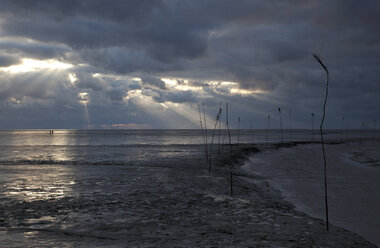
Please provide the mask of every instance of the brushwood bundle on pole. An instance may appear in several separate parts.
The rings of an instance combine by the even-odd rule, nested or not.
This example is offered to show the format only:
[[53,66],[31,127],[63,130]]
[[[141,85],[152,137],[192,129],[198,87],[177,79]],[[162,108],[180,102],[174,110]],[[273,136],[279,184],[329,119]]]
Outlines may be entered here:
[[325,208],[326,226],[327,232],[329,229],[329,225],[328,206],[327,185],[327,166],[325,150],[324,144],[323,133],[323,126],[325,118],[326,112],[326,106],[328,94],[329,84],[329,72],[327,68],[322,61],[318,55],[314,54],[312,55],[315,59],[322,67],[326,73],[326,86],[324,102],[323,107],[323,113],[321,122],[320,127],[320,134],[321,138],[322,150],[324,165],[324,188]]

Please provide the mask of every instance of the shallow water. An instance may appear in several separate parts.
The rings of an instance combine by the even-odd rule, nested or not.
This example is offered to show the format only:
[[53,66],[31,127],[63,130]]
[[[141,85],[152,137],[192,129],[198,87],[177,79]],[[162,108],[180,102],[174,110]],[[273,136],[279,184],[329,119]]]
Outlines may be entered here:
[[[11,130],[9,131],[0,131],[0,163],[9,165],[18,164],[57,164],[80,165],[134,165],[149,164],[153,161],[158,164],[168,162],[173,158],[177,159],[183,157],[194,156],[203,151],[204,138],[201,130],[55,130],[53,135],[49,135],[49,130]],[[268,130],[257,130],[245,129],[243,130],[230,130],[231,143],[270,143],[294,141],[306,141],[317,140],[318,135],[315,129],[312,134],[311,130],[280,130],[274,129]],[[360,139],[372,137],[372,132],[365,130],[353,130],[347,138],[347,133],[340,130],[326,130],[326,140],[332,140],[354,138]],[[215,145],[213,149],[220,149],[220,144],[229,144],[229,136],[227,130],[215,130],[213,142]],[[211,144],[213,130],[207,130],[207,143]]]

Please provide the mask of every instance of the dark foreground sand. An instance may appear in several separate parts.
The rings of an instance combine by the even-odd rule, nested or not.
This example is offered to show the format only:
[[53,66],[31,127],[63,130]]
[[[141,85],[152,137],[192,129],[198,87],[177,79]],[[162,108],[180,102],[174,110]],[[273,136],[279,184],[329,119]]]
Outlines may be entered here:
[[296,211],[268,186],[249,184],[244,180],[245,176],[235,165],[234,190],[234,197],[229,196],[228,172],[229,164],[242,162],[242,158],[236,156],[213,165],[213,175],[208,176],[205,160],[198,158],[187,161],[180,161],[181,166],[169,164],[158,167],[92,166],[45,165],[41,166],[0,166],[1,199],[0,204],[0,247],[376,247],[361,237],[338,227],[330,226],[330,232],[326,231],[324,222]]

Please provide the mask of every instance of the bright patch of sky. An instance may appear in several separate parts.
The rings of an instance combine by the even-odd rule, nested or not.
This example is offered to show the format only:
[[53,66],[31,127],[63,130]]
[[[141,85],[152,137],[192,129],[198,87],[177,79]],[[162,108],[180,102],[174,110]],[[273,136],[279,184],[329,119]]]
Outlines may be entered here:
[[39,60],[27,58],[23,58],[21,63],[16,65],[12,65],[7,67],[0,67],[0,70],[7,72],[14,73],[21,73],[37,71],[50,70],[64,70],[73,67],[73,65],[66,63],[61,62],[54,59],[44,60]]

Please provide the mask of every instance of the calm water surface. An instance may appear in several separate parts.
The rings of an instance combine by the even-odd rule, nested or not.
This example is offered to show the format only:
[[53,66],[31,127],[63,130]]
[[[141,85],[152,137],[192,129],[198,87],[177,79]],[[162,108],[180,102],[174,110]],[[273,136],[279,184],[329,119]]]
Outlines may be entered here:
[[[153,162],[158,163],[174,158],[178,159],[184,156],[195,156],[203,150],[204,137],[201,130],[191,130],[55,130],[54,135],[50,135],[48,130],[20,130],[0,131],[0,164],[66,164],[75,165],[79,164],[122,165],[133,165]],[[231,143],[263,143],[295,141],[315,141],[320,138],[316,129],[313,134],[310,130],[283,130],[282,135],[280,130],[252,130],[247,129],[243,130],[230,130]],[[227,130],[207,130],[207,142],[210,143],[214,133],[213,144],[229,144],[229,136]],[[346,131],[343,133],[339,130],[329,130],[326,134],[326,140],[348,139]],[[370,132],[356,132],[351,132],[349,137],[358,139],[372,136]]]

